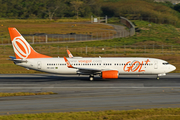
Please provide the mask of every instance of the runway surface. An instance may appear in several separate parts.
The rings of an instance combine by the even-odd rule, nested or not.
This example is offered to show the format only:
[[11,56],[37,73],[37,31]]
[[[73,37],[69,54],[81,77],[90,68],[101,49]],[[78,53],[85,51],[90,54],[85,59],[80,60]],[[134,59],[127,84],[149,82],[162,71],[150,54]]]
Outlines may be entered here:
[[82,111],[88,111],[111,110],[123,110],[140,109],[155,108],[159,108],[180,107],[180,74],[171,73],[166,76],[159,77],[161,78],[157,81],[156,76],[143,76],[145,75],[139,76],[135,75],[127,76],[124,75],[119,77],[119,79],[102,80],[100,77],[96,77],[94,81],[89,81],[87,76],[61,76],[49,74],[31,74],[25,75],[9,74],[0,74],[0,92],[47,92],[51,91],[59,94],[52,95],[30,96],[3,97],[0,98],[0,115],[10,114],[29,113],[54,112],[59,112]]

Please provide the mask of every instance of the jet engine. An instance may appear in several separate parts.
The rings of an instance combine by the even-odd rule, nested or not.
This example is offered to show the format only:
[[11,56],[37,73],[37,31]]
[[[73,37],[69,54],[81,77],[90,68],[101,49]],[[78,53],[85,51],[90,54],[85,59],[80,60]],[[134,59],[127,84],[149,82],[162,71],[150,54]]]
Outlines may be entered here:
[[108,71],[103,71],[102,74],[102,78],[105,79],[117,79],[119,75],[119,72],[115,70],[110,70]]

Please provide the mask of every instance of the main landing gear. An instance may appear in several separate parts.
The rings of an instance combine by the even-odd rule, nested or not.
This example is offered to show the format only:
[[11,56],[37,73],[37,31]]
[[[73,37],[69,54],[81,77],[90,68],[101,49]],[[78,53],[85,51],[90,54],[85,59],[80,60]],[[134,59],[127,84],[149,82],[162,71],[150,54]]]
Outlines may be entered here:
[[90,75],[89,78],[90,81],[93,81],[94,79],[94,75]]

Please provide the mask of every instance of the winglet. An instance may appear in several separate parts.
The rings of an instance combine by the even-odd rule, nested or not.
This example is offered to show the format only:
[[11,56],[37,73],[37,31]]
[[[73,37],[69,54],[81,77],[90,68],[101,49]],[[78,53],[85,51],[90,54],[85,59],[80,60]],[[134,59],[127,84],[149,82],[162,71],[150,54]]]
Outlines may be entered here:
[[66,63],[68,68],[74,68],[67,59],[65,56],[64,59]]
[[67,51],[69,58],[73,58],[73,56],[69,50],[67,48]]

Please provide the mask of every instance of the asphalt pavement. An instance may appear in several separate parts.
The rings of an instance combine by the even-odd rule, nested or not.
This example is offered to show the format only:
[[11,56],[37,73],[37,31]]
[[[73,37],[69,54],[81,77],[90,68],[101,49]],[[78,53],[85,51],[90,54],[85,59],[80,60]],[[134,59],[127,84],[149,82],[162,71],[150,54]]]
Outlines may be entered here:
[[64,76],[49,74],[0,74],[0,92],[47,92],[51,91],[57,93],[53,95],[24,96],[6,97],[0,97],[0,114],[3,115],[10,114],[31,113],[54,112],[60,112],[83,111],[88,111],[111,110],[127,110],[138,109],[159,108],[180,107],[180,74],[171,73],[166,76],[162,76],[158,81],[155,76],[145,75],[140,76],[136,75],[126,76],[128,75],[120,75],[119,79],[108,79],[104,80],[97,76],[94,81],[89,81],[88,76],[74,76],[76,75],[68,76],[62,75]]

